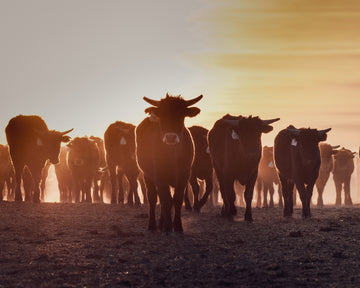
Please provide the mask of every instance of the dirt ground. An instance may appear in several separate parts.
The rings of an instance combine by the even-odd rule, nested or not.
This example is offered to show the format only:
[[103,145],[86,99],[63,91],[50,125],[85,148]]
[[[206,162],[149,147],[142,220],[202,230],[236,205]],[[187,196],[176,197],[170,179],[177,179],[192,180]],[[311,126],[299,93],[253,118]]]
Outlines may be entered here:
[[183,210],[183,220],[184,234],[172,233],[167,235],[159,232],[147,232],[147,206],[138,208],[106,204],[73,204],[43,203],[39,204],[2,202],[0,206],[1,219],[0,224],[1,249],[0,256],[0,287],[360,287],[360,206],[342,208],[330,207],[312,209],[313,218],[305,220],[301,219],[301,209],[297,208],[292,219],[282,218],[282,210],[278,208],[253,208],[254,223],[247,223],[243,221],[244,208],[238,207],[238,215],[233,222],[217,216],[221,208],[204,208],[201,213],[190,212]]

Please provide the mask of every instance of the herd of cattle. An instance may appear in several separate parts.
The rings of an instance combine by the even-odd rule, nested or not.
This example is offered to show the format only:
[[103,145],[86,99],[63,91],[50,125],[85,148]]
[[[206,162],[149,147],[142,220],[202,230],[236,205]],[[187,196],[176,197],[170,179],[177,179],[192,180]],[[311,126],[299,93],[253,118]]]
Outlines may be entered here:
[[[252,221],[251,205],[255,186],[257,191],[257,205],[274,207],[274,184],[279,187],[279,204],[286,218],[292,215],[297,189],[302,203],[302,217],[311,217],[310,206],[314,185],[316,185],[318,193],[317,206],[323,206],[322,193],[332,171],[336,189],[336,204],[341,205],[341,193],[344,186],[345,204],[351,205],[350,181],[354,168],[354,153],[347,149],[323,143],[330,129],[322,130],[306,128],[298,129],[291,125],[279,132],[274,141],[274,147],[261,146],[261,135],[273,130],[271,124],[281,119],[262,120],[258,117],[247,117],[226,115],[217,121],[210,130],[197,126],[186,128],[184,122],[185,117],[195,117],[201,110],[193,107],[203,96],[188,100],[168,94],[159,101],[143,97],[151,106],[144,111],[149,114],[138,126],[118,121],[108,126],[103,139],[96,137],[77,137],[72,139],[67,135],[72,129],[63,132],[49,130],[42,117],[19,115],[10,120],[5,130],[8,145],[0,145],[0,188],[2,201],[6,190],[8,200],[41,202],[44,198],[45,181],[51,164],[55,165],[61,202],[103,202],[105,185],[111,185],[110,199],[113,204],[126,202],[130,205],[141,205],[141,199],[149,206],[148,230],[183,231],[181,220],[181,211],[183,203],[187,209],[200,210],[208,200],[218,190],[221,194],[223,204],[220,215],[230,218],[237,214],[235,184],[242,184],[245,203],[245,221]],[[161,207],[160,220],[156,223],[155,208],[159,198]],[[198,180],[204,180],[205,191],[201,193]],[[190,186],[193,193],[193,206],[189,198]],[[138,182],[141,186],[142,198],[138,193]],[[270,201],[268,205],[268,192]]]

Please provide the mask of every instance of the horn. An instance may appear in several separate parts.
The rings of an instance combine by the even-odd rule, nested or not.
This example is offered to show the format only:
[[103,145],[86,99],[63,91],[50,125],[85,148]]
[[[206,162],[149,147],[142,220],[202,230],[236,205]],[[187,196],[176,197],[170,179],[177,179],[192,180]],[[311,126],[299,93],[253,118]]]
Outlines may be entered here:
[[330,128],[322,130],[318,130],[319,133],[323,133],[324,134],[330,131],[332,129]]
[[74,130],[74,128],[71,129],[64,132],[60,132],[62,136],[63,135],[64,135]]
[[341,146],[339,145],[335,145],[337,146],[331,146],[332,149],[337,149]]
[[193,99],[188,100],[184,101],[186,102],[186,107],[192,106],[193,105],[202,99],[203,95],[201,95]]
[[143,100],[152,105],[158,107],[160,105],[160,101],[151,99],[144,96],[143,99]]
[[226,119],[222,119],[222,121],[232,127],[237,127],[239,123],[239,120],[238,119],[234,120]]
[[263,120],[262,121],[263,125],[268,125],[272,123],[280,120],[280,118],[273,118],[275,119]]

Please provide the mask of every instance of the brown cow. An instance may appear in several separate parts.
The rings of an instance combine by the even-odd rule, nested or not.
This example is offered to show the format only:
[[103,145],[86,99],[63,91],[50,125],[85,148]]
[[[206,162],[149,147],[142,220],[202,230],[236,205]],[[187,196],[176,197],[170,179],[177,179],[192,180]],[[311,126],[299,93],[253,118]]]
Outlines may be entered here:
[[67,161],[69,167],[72,173],[73,185],[73,190],[75,198],[75,202],[80,202],[80,194],[82,195],[81,200],[83,202],[85,201],[90,203],[92,202],[91,191],[92,184],[99,170],[100,161],[98,148],[95,142],[91,140],[87,137],[75,137],[67,146],[69,149]]
[[61,142],[66,142],[70,141],[70,137],[65,135],[66,134],[73,130],[73,129],[63,132],[53,130],[49,130],[44,120],[40,117],[36,115],[18,115],[10,120],[5,129],[6,136],[10,151],[11,156],[15,171],[16,184],[15,197],[15,201],[22,201],[21,182],[23,172],[25,165],[29,168],[34,184],[34,202],[40,202],[40,189],[39,185],[41,180],[41,173],[47,159],[49,159],[52,164],[58,163]]
[[344,201],[345,205],[352,205],[352,202],[350,192],[350,184],[351,176],[354,170],[354,162],[353,160],[355,152],[353,152],[343,147],[334,155],[334,160],[333,177],[335,185],[336,191],[336,201],[335,205],[341,205],[341,197],[342,185],[344,188],[344,196],[345,194]]
[[319,207],[323,206],[323,194],[324,188],[327,182],[330,175],[330,173],[333,169],[333,155],[337,153],[339,151],[335,150],[341,146],[337,145],[339,146],[331,146],[330,144],[324,143],[320,143],[319,146],[320,151],[321,163],[319,171],[319,175],[317,179],[315,184],[318,192],[318,196],[317,205]]

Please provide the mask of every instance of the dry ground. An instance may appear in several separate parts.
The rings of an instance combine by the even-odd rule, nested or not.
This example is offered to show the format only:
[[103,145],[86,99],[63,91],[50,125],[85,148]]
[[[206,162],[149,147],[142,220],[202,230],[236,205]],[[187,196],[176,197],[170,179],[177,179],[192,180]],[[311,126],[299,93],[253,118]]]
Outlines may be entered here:
[[172,233],[168,235],[159,232],[153,233],[147,231],[147,207],[135,208],[106,204],[69,204],[43,203],[39,204],[2,202],[0,206],[1,219],[0,224],[1,249],[0,256],[0,287],[360,287],[360,207],[344,208],[327,207],[312,209],[313,219],[301,220],[301,210],[296,208],[293,219],[283,219],[281,210],[277,208],[269,209],[253,208],[254,223],[244,223],[243,218],[244,208],[238,208],[239,216],[232,222],[217,216],[220,208],[205,208],[200,214],[183,210],[183,218],[184,234]]

